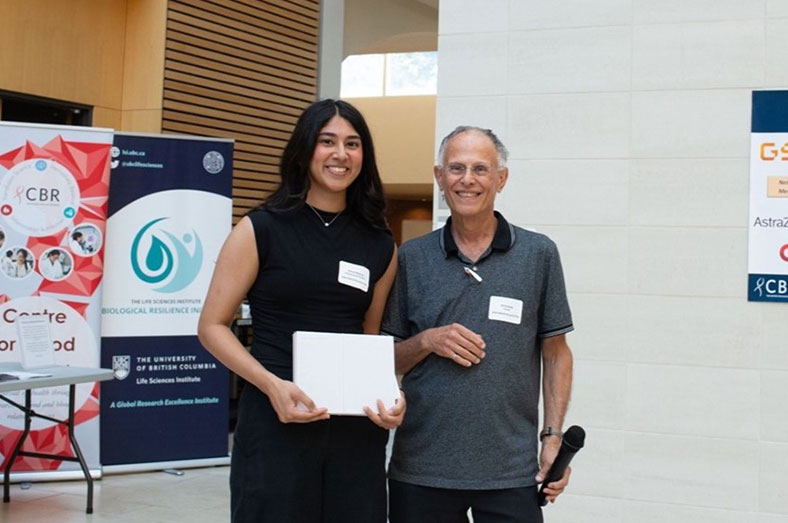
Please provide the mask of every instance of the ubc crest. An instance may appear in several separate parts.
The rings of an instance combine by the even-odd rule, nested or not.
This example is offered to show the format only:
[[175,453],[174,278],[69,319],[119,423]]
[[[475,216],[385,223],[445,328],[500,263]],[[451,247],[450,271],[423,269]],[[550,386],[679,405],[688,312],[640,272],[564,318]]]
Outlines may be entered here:
[[112,368],[117,379],[122,380],[129,376],[130,370],[130,355],[117,355],[112,357]]

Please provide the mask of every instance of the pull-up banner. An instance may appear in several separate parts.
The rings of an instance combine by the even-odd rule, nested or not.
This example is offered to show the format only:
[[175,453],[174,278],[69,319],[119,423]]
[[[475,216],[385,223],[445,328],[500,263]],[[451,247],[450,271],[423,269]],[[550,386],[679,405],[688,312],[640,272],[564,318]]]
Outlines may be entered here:
[[112,154],[112,180],[110,191],[105,281],[102,309],[102,366],[114,368],[116,380],[102,387],[101,463],[105,465],[158,464],[228,456],[228,404],[229,386],[227,370],[202,348],[197,338],[197,323],[218,253],[232,225],[232,141],[152,135],[116,134]]
[[748,301],[788,302],[788,91],[753,91],[750,178],[750,204],[748,278]]
[[[48,320],[53,342],[56,365],[95,367],[99,365],[100,311],[110,159],[112,130],[0,122],[0,361],[21,361],[16,320],[29,315],[45,316]],[[99,464],[99,387],[97,383],[77,384],[75,403],[76,438],[80,442],[88,467],[97,471]],[[65,426],[46,419],[33,418],[31,430],[23,451],[73,456]],[[24,428],[24,415],[6,402],[0,402],[0,460],[3,468]],[[32,407],[36,412],[57,419],[66,419],[68,412],[68,386],[32,390]],[[34,477],[62,475],[62,471],[79,470],[79,464],[25,456],[15,460],[12,471],[28,472]],[[24,391],[5,395],[18,403],[24,403]]]

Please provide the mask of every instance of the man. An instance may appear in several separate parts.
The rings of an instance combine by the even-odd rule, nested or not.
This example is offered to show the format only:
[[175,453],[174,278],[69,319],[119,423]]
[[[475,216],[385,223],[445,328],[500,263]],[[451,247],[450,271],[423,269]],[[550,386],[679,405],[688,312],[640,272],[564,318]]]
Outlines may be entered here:
[[13,250],[9,249],[5,252],[5,256],[0,261],[0,265],[2,265],[2,270],[6,275],[11,276],[13,275],[14,264],[13,257]]
[[[545,236],[510,225],[494,208],[495,197],[504,187],[508,178],[507,150],[491,130],[460,126],[442,141],[434,174],[452,214],[445,227],[403,245],[399,254],[399,271],[387,305],[382,330],[400,340],[396,345],[396,365],[409,405],[403,425],[397,430],[389,470],[390,522],[465,522],[470,507],[475,522],[542,522],[542,515],[537,499],[537,484],[543,480],[560,447],[562,426],[571,390],[572,356],[564,335],[573,329],[557,247]],[[548,500],[554,501],[568,483],[569,469],[561,480],[547,485]],[[538,428],[540,364],[543,368],[543,431]],[[541,441],[541,451],[537,459],[537,442]]]
[[40,268],[42,275],[49,280],[59,280],[63,278],[64,272],[62,264],[60,260],[60,251],[57,249],[53,249],[47,253],[46,259],[41,261]]
[[87,242],[82,233],[78,231],[72,233],[71,239],[72,237],[71,247],[73,252],[79,255],[85,255],[89,254],[93,252],[93,247],[87,244]]

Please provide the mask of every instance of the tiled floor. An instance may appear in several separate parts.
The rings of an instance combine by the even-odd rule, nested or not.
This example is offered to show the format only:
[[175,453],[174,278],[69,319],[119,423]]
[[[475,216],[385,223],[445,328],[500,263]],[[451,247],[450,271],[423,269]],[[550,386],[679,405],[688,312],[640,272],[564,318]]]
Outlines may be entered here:
[[229,521],[229,466],[194,469],[182,469],[184,473],[181,477],[161,472],[105,475],[102,479],[94,482],[94,514],[85,514],[87,488],[84,481],[52,482],[33,483],[29,489],[23,490],[19,484],[11,484],[10,503],[0,503],[0,523],[79,523],[83,522],[142,523],[219,523]]

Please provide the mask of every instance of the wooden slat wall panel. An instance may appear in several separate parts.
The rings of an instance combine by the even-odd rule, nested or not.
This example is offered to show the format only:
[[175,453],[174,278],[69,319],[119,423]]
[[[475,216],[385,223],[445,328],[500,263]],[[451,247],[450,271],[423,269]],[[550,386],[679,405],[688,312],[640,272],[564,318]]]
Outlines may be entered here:
[[244,41],[238,41],[221,34],[217,34],[171,20],[168,26],[168,39],[177,40],[181,39],[191,46],[206,49],[214,49],[218,47],[221,49],[230,50],[228,54],[235,53],[238,57],[263,63],[267,61],[272,61],[283,70],[293,71],[307,77],[314,76],[315,72],[310,63],[288,54],[273,50],[261,48]]
[[278,186],[279,181],[278,168],[279,157],[301,111],[316,98],[319,13],[319,0],[168,0],[162,132],[231,138],[235,139],[233,185],[233,217],[235,222]]
[[[263,111],[270,116],[271,120],[293,125],[300,113],[301,109],[273,102],[261,96],[260,92],[230,93],[204,86],[185,83],[176,78],[171,78],[164,81],[165,89],[174,100],[201,99],[196,101],[197,105],[213,106],[214,101],[228,103],[235,107],[240,108],[248,114],[252,114],[248,111],[258,110]],[[207,105],[201,101],[210,101]]]
[[[191,17],[195,20],[202,20],[213,23],[219,23],[234,30],[238,30],[253,34],[260,29],[268,33],[276,33],[278,41],[284,44],[306,50],[308,56],[312,45],[317,44],[317,36],[309,34],[309,26],[291,22],[281,17],[274,23],[268,18],[262,18],[237,9],[239,5],[233,5],[233,11],[213,3],[209,0],[191,0],[193,6],[181,5],[173,6],[173,10],[184,14],[186,19]],[[235,23],[227,24],[227,20],[231,20]],[[207,13],[211,18],[204,19]]]

